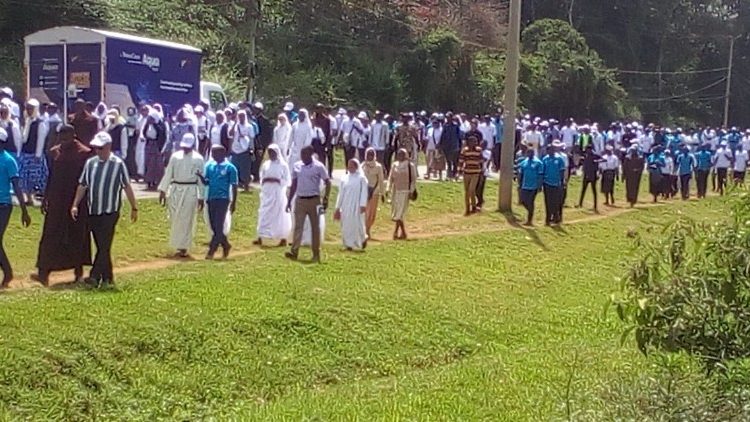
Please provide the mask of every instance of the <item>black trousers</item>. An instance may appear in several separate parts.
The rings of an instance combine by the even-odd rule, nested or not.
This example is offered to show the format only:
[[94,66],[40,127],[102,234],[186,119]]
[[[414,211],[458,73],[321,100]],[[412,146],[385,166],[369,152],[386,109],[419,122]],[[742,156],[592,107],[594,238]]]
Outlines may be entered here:
[[689,199],[690,195],[690,186],[691,174],[684,174],[679,176],[680,180],[680,190],[682,199],[685,200]]
[[2,268],[3,274],[3,283],[9,282],[13,277],[13,273],[12,268],[4,248],[3,240],[12,212],[13,205],[9,204],[0,204],[0,268]]
[[348,162],[356,156],[357,152],[357,148],[349,145],[344,146],[345,160],[345,165],[348,165]]
[[706,196],[709,171],[707,170],[696,170],[695,173],[697,188],[697,194],[699,198],[703,198]]
[[579,202],[579,207],[583,205],[584,198],[587,190],[589,186],[591,186],[591,190],[593,194],[594,204],[594,209],[598,209],[598,196],[596,187],[597,181],[596,179],[590,180],[592,179],[584,179],[582,184],[582,188],[580,197]]
[[723,195],[727,184],[727,175],[728,169],[726,168],[718,168],[716,169],[717,177],[717,188],[720,194]]
[[114,281],[111,253],[111,248],[115,232],[115,228],[119,218],[119,212],[111,214],[95,215],[89,215],[89,223],[96,247],[96,255],[90,275],[94,280]]
[[741,185],[744,184],[746,173],[745,171],[734,171],[733,173],[733,177],[735,184]]
[[476,190],[477,204],[478,208],[482,208],[484,204],[484,193],[486,182],[486,176],[482,174],[479,178]]
[[213,235],[209,245],[209,254],[215,253],[219,246],[226,248],[230,245],[224,233],[224,225],[230,201],[227,199],[213,199],[207,201],[209,218],[209,222]]
[[326,148],[326,154],[327,158],[326,162],[328,170],[329,176],[330,177],[332,177],[332,175],[334,167],[334,154],[335,150],[334,146],[329,144]]
[[447,174],[449,178],[456,178],[457,176],[458,169],[459,151],[453,151],[449,152],[444,152],[446,158],[447,168]]
[[500,167],[502,149],[501,151],[501,144],[496,144],[493,146],[492,155],[492,162],[494,167],[499,171]]
[[560,186],[551,186],[546,184],[543,186],[544,194],[546,215],[545,222],[546,224],[557,223],[561,222],[562,218],[561,212],[562,206],[562,202],[563,188]]
[[535,200],[539,190],[529,190],[521,189],[519,193],[520,193],[520,201],[521,203],[527,211],[527,222],[531,222],[533,219],[535,207]]

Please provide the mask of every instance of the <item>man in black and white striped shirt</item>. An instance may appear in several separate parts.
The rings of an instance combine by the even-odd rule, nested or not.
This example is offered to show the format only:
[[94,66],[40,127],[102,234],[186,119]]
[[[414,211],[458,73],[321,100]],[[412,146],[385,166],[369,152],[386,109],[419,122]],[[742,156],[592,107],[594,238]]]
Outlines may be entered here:
[[109,134],[105,132],[99,132],[92,141],[90,147],[96,152],[96,156],[88,160],[79,179],[79,184],[71,211],[72,218],[76,220],[78,216],[78,206],[83,198],[87,195],[89,212],[89,223],[97,249],[96,255],[88,282],[100,286],[106,286],[114,282],[111,254],[111,247],[121,207],[121,196],[123,189],[131,206],[131,222],[137,222],[137,204],[124,161],[111,152],[112,140]]

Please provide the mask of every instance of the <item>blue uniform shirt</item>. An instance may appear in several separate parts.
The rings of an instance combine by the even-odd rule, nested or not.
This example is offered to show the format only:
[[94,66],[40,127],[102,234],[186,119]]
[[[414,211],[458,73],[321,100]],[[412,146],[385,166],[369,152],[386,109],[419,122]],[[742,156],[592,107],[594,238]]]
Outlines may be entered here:
[[701,150],[696,153],[695,156],[697,164],[697,170],[701,170],[706,171],[710,170],[712,163],[712,155],[710,151],[706,150]]
[[19,172],[18,165],[14,158],[7,151],[3,151],[0,155],[0,204],[5,205],[11,205],[12,180],[19,177]]
[[663,153],[654,153],[649,156],[648,161],[648,172],[656,174],[661,174],[661,168],[667,165],[666,164],[665,157]]
[[538,190],[541,185],[541,181],[544,174],[544,166],[541,160],[535,158],[526,158],[519,164],[518,169],[522,182],[521,189],[526,190]]
[[686,152],[682,153],[682,152],[677,155],[676,160],[678,165],[679,175],[688,175],[692,174],[693,169],[695,165],[695,157],[690,153]]
[[565,160],[558,156],[552,156],[546,155],[542,161],[544,165],[543,176],[543,184],[554,187],[558,187],[562,185],[562,173],[566,168]]
[[207,184],[206,200],[230,199],[230,188],[238,184],[238,172],[235,166],[226,160],[222,163],[210,162],[206,165],[204,174]]

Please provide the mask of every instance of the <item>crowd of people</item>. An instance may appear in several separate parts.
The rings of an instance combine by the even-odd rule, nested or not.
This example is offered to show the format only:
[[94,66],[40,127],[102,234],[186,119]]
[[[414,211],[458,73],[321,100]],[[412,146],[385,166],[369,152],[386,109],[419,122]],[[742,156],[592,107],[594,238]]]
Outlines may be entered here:
[[[503,143],[505,131],[502,110],[480,117],[450,112],[389,114],[315,105],[311,112],[287,102],[272,123],[261,103],[232,103],[224,110],[211,111],[206,100],[168,113],[157,103],[123,111],[116,106],[75,101],[72,114],[62,120],[58,106],[29,99],[19,108],[8,88],[0,91],[0,241],[12,212],[12,192],[18,197],[24,226],[30,223],[27,207],[40,200],[45,219],[34,278],[46,285],[51,271],[74,270],[76,279],[100,286],[113,283],[111,244],[120,214],[123,191],[131,205],[131,220],[136,222],[138,209],[132,182],[142,182],[148,190],[158,192],[159,202],[169,209],[170,243],[179,258],[189,256],[199,214],[203,214],[212,236],[206,257],[212,260],[220,247],[225,258],[232,248],[228,238],[240,188],[247,191],[253,182],[259,185],[260,199],[255,245],[291,245],[286,257],[297,260],[301,246],[310,245],[314,262],[319,262],[337,148],[342,149],[347,171],[340,184],[332,218],[341,224],[343,246],[350,250],[367,248],[380,204],[390,201],[395,241],[408,238],[405,221],[410,202],[416,200],[420,164],[425,164],[424,180],[462,181],[465,189],[464,214],[479,213],[484,206],[484,187],[490,174],[499,170],[502,154],[514,154],[519,201],[528,211],[527,225],[532,225],[537,194],[543,191],[547,225],[562,224],[569,178],[580,174],[583,182],[578,207],[590,188],[598,211],[598,191],[605,195],[605,205],[614,205],[616,180],[624,178],[627,202],[637,204],[642,173],[647,170],[653,201],[679,194],[688,200],[693,176],[696,180],[698,197],[705,197],[710,176],[715,191],[724,193],[730,171],[736,183],[743,183],[750,144],[750,130],[743,135],[735,128],[728,130],[706,128],[684,131],[634,123],[614,123],[605,128],[588,122],[581,124],[521,116],[516,121],[514,143],[506,148]],[[7,286],[14,274],[4,250],[0,247],[0,265],[4,271],[3,286]],[[96,245],[96,257],[91,261],[90,236]],[[89,277],[83,279],[83,266],[93,265]]]

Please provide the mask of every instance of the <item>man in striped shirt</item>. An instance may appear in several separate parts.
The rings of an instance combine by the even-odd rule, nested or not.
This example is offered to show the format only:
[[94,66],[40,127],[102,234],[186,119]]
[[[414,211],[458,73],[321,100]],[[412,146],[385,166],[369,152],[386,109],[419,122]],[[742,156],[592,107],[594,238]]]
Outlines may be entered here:
[[137,222],[137,204],[124,161],[111,152],[112,140],[109,134],[105,132],[100,132],[92,139],[90,146],[97,155],[88,160],[79,179],[79,183],[71,210],[71,217],[76,221],[78,217],[78,206],[86,194],[89,210],[89,223],[97,250],[90,276],[87,283],[105,287],[114,282],[111,254],[111,247],[121,207],[121,196],[123,189],[131,206],[131,222]]
[[478,136],[472,133],[468,135],[465,146],[461,151],[459,159],[458,170],[459,174],[463,174],[465,193],[465,215],[467,216],[477,211],[477,198],[476,194],[477,188],[483,169],[483,165],[482,148],[478,146]]

